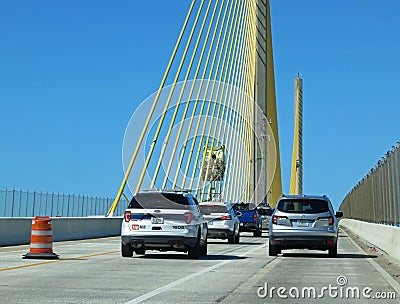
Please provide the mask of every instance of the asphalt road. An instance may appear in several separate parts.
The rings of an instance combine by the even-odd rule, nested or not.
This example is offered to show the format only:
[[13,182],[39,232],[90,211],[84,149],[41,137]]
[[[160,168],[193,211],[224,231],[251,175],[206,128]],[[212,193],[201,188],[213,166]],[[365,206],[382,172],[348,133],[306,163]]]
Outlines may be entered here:
[[[173,252],[163,253],[150,251],[144,256],[138,256],[131,258],[121,258],[119,238],[112,238],[54,243],[54,252],[60,255],[60,260],[24,260],[21,256],[29,251],[29,246],[7,247],[0,248],[0,303],[199,303],[378,303],[400,303],[400,267],[386,256],[348,233],[341,231],[338,258],[328,258],[326,252],[300,250],[286,251],[277,257],[268,257],[268,236],[254,237],[249,234],[242,234],[241,244],[229,244],[222,240],[210,241],[208,256],[197,260],[188,259],[186,254]],[[377,299],[387,297],[396,299]]]

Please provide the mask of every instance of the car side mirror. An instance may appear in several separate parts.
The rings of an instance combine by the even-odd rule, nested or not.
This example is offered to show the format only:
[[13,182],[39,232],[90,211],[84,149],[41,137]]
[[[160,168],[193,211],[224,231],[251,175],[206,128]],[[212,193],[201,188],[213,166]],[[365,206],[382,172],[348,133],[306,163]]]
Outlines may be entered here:
[[335,215],[338,219],[339,218],[343,217],[343,212],[341,211],[337,211]]

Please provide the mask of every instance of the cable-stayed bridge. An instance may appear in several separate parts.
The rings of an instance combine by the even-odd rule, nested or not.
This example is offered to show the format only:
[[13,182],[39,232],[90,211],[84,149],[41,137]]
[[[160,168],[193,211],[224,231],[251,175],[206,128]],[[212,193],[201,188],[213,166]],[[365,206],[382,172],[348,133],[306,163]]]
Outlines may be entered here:
[[258,204],[264,202],[274,205],[282,192],[279,152],[278,122],[276,108],[271,25],[268,1],[218,1],[193,1],[190,7],[158,90],[143,103],[132,117],[124,139],[124,152],[125,176],[109,214],[112,214],[127,186],[132,193],[148,188],[165,189],[184,189],[195,193],[201,201],[251,202]]
[[[115,215],[122,213],[121,203],[139,190],[148,188],[185,190],[193,192],[201,201],[246,202],[275,204],[282,192],[275,90],[271,24],[268,0],[193,0],[189,9],[158,90],[144,101],[132,116],[125,134],[123,152],[125,176],[107,217],[94,215],[103,214],[108,206],[109,200],[82,196],[5,191],[0,223],[1,241],[10,240],[15,247],[0,247],[0,285],[3,301],[9,303],[142,303],[266,303],[309,303],[311,298],[326,303],[336,303],[339,299],[347,303],[397,303],[400,293],[398,257],[400,160],[399,143],[348,193],[341,207],[346,218],[342,220],[337,257],[328,259],[325,252],[285,251],[275,258],[268,255],[268,234],[257,238],[243,232],[240,244],[227,244],[222,239],[209,242],[208,256],[189,261],[180,253],[151,252],[145,256],[136,256],[132,259],[121,259],[120,218]],[[54,250],[61,258],[52,261],[22,260],[21,256],[29,250],[31,215],[37,215],[51,205],[55,239]],[[301,136],[294,141],[291,192],[302,193],[301,164],[302,160],[301,133],[302,93],[298,90],[295,131]],[[111,235],[116,237],[100,238]]]

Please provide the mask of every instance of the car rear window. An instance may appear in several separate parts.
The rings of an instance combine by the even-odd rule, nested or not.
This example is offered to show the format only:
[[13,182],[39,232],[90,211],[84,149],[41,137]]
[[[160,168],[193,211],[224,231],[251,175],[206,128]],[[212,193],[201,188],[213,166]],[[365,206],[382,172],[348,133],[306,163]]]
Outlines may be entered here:
[[278,206],[278,210],[283,212],[292,213],[307,213],[311,214],[316,213],[323,213],[329,211],[329,209],[328,202],[324,200],[320,200],[314,199],[316,200],[284,200],[279,202]]
[[233,205],[233,209],[237,211],[245,211],[254,210],[255,208],[254,204],[253,206],[252,204],[251,207],[249,203],[238,203]]
[[203,215],[209,215],[212,213],[226,213],[228,212],[226,207],[225,206],[217,205],[200,205],[200,210]]
[[133,197],[128,207],[128,208],[133,209],[186,209],[184,210],[190,209],[189,205],[189,201],[187,197],[183,196],[182,194],[168,193],[140,193]]
[[258,211],[259,214],[262,215],[270,215],[272,214],[272,210],[270,209],[265,209],[259,208]]

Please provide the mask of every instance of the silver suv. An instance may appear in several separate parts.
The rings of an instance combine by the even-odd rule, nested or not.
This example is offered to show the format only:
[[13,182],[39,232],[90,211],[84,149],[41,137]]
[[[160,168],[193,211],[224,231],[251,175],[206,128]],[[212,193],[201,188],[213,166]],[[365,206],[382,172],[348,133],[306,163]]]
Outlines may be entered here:
[[200,203],[200,208],[201,212],[204,216],[207,221],[208,225],[208,238],[227,239],[228,243],[235,244],[239,243],[240,238],[240,234],[239,230],[240,226],[240,222],[237,216],[230,203],[216,202],[208,202],[204,203]]
[[207,254],[207,224],[200,212],[197,200],[192,194],[182,192],[166,191],[143,191],[136,194],[132,199],[124,214],[121,230],[121,248],[123,257],[132,257],[134,252],[143,256],[147,250],[155,250],[166,251],[170,250],[188,252],[190,258],[196,258]]
[[338,218],[344,215],[339,211],[335,214],[331,203],[327,196],[293,195],[280,197],[274,212],[271,217],[269,225],[269,256],[275,256],[280,253],[282,249],[298,249],[321,250],[328,250],[330,256],[334,258],[337,254],[338,224]]

